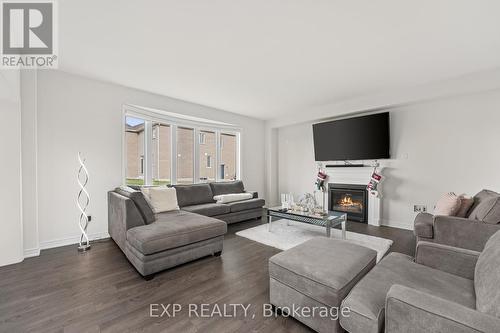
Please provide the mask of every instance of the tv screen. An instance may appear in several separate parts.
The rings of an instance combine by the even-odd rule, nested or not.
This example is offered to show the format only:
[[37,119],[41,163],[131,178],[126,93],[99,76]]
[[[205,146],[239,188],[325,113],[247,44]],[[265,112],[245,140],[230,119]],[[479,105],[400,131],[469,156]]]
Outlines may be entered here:
[[340,120],[321,123],[313,124],[314,148],[316,161],[335,161],[352,160],[385,159],[390,158],[390,137],[389,112]]

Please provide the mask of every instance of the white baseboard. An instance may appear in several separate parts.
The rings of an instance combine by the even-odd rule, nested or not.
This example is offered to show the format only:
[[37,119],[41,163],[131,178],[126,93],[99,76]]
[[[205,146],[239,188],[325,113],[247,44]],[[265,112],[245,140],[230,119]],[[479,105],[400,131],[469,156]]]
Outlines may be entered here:
[[[74,236],[70,237],[64,238],[42,242],[41,242],[39,248],[25,249],[24,252],[24,258],[36,257],[40,255],[40,251],[46,249],[53,248],[70,245],[74,244],[78,244],[80,240],[80,236]],[[111,236],[106,232],[99,233],[89,234],[89,238],[91,241],[108,238]]]
[[413,224],[410,224],[402,223],[398,221],[389,220],[385,219],[381,219],[380,221],[380,225],[382,226],[386,226],[391,227],[402,229],[409,230],[413,231]]
[[35,257],[40,255],[40,248],[34,248],[30,249],[25,249],[24,252],[24,258],[26,258]]
[[[70,245],[79,243],[80,239],[80,235],[76,236],[75,236],[64,238],[41,242],[40,245],[40,250]],[[108,233],[106,232],[101,232],[99,233],[89,234],[89,240],[93,241],[110,237]]]

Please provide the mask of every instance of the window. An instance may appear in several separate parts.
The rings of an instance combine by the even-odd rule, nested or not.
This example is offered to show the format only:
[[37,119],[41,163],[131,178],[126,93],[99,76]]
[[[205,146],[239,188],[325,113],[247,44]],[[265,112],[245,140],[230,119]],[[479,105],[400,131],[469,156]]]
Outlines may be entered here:
[[223,133],[220,140],[221,144],[221,155],[220,176],[220,180],[227,180],[229,181],[237,179],[237,142],[236,135]]
[[204,132],[200,132],[199,135],[199,143],[202,144],[206,144],[206,137]]
[[194,139],[193,141],[194,133],[194,129],[188,128],[178,127],[177,130],[177,184],[192,184],[194,179]]
[[215,132],[211,131],[199,131],[205,138],[205,144],[200,145],[198,154],[199,158],[199,178],[200,182],[211,182],[216,181],[216,170],[212,166],[212,157],[216,155],[217,146],[216,145],[216,140],[217,136]]
[[153,130],[152,135],[152,147],[151,154],[152,158],[151,162],[152,166],[152,180],[154,185],[166,185],[171,184],[171,127],[172,126],[158,123],[154,123],[152,126]]
[[234,180],[239,178],[239,155],[240,135],[238,131],[233,129],[213,127],[215,122],[188,118],[181,122],[177,116],[173,118],[144,109],[137,110],[133,107],[124,107],[125,111],[124,148],[124,172],[125,184],[132,185],[155,185],[186,184]]
[[126,175],[126,179],[125,183],[128,185],[144,185],[144,146],[145,140],[144,132],[145,126],[145,121],[142,119],[131,117],[125,117],[125,130],[126,152],[125,169]]

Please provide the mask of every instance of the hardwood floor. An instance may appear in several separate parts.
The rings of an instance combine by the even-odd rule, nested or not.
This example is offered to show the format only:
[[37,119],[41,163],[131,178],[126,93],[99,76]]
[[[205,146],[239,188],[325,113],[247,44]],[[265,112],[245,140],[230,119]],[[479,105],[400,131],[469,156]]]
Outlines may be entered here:
[[[311,332],[308,328],[292,318],[263,318],[262,305],[268,302],[268,258],[279,252],[279,250],[236,236],[235,232],[266,222],[259,220],[254,220],[229,226],[229,230],[224,242],[224,251],[221,257],[208,257],[159,273],[152,281],[145,281],[133,268],[113,241],[107,240],[94,243],[88,253],[78,254],[74,245],[42,251],[39,257],[26,259],[23,263],[0,267],[0,332],[134,332],[138,331],[149,332]],[[348,224],[347,230],[395,240],[391,250],[413,255],[415,244],[414,235],[409,231],[386,227],[375,227],[353,222]],[[243,316],[243,309],[238,309],[236,318],[199,318],[189,315],[188,306],[190,304],[217,304],[222,308],[224,304],[250,304],[248,317]],[[183,309],[173,317],[150,317],[150,304],[161,304],[165,305],[179,303]],[[159,314],[163,311],[160,305],[159,310],[153,314]]]

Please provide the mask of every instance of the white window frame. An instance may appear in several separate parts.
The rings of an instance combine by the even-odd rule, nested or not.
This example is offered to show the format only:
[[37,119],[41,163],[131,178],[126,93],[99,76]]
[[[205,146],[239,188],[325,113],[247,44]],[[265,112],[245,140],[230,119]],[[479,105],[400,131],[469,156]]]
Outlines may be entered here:
[[206,137],[204,132],[200,131],[199,134],[199,144],[204,144],[202,145],[206,144]]
[[144,161],[144,185],[152,185],[152,165],[151,156],[153,123],[157,123],[170,126],[171,130],[170,150],[172,155],[171,156],[170,178],[173,185],[177,184],[177,127],[192,128],[194,137],[193,162],[193,184],[205,182],[200,180],[199,174],[200,159],[199,155],[200,137],[200,131],[205,131],[214,132],[216,136],[216,145],[215,156],[212,157],[212,166],[215,161],[216,169],[216,182],[225,180],[220,178],[219,169],[221,162],[221,134],[226,134],[235,135],[236,139],[236,179],[240,180],[242,175],[241,168],[241,128],[233,125],[215,122],[210,120],[194,120],[190,117],[159,110],[151,111],[151,109],[132,105],[123,105],[122,110],[122,178],[123,184],[126,184],[126,167],[127,162],[126,157],[126,127],[125,123],[126,117],[133,117],[145,120]]

